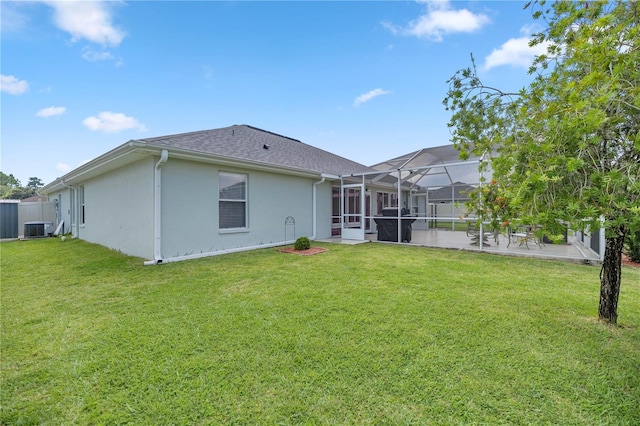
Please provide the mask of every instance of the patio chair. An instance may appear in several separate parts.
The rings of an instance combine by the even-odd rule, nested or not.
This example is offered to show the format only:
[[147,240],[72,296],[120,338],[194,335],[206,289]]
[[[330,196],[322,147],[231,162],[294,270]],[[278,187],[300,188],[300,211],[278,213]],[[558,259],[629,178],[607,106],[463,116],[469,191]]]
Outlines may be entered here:
[[507,247],[509,247],[513,242],[517,242],[519,246],[524,245],[529,250],[528,242],[533,241],[540,248],[542,248],[542,243],[536,236],[533,227],[529,226],[521,226],[512,231],[511,228],[508,232],[509,241]]
[[[471,245],[480,245],[480,240],[481,236],[480,229],[475,222],[468,222],[467,225],[466,235],[471,238]],[[491,246],[488,243],[488,238],[492,236],[497,245],[499,244],[498,235],[497,231],[493,230],[489,227],[483,226],[482,239],[483,246]]]

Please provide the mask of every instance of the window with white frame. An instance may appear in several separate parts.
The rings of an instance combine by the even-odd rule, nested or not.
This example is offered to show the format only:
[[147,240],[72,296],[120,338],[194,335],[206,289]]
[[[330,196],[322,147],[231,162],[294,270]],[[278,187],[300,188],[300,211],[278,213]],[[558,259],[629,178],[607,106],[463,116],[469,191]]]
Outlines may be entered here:
[[397,193],[377,192],[377,213],[380,214],[384,208],[398,207],[398,200]]
[[247,175],[243,174],[224,172],[219,172],[219,229],[230,229],[247,228]]

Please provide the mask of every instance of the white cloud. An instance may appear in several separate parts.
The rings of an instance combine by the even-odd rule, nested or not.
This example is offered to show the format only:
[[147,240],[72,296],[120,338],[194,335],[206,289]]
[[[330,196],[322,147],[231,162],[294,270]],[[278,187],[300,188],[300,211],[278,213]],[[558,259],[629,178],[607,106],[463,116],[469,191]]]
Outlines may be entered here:
[[55,24],[61,29],[71,34],[73,42],[83,39],[105,46],[118,46],[125,36],[124,32],[115,27],[112,23],[112,15],[111,6],[116,2],[69,0],[71,1],[47,1],[45,2],[55,10],[54,18]]
[[57,163],[56,166],[56,170],[60,172],[65,173],[69,172],[71,169],[72,168],[68,165],[63,163]]
[[39,117],[48,117],[60,115],[64,114],[66,112],[66,108],[64,107],[58,107],[52,106],[39,110],[35,115]]
[[391,92],[385,90],[380,88],[375,88],[377,89],[372,90],[357,97],[352,105],[356,107],[364,103],[369,101],[374,98],[383,95],[390,94]]
[[28,89],[28,82],[25,80],[20,80],[12,75],[6,75],[2,74],[4,75],[0,75],[0,91],[8,93],[14,95],[19,95],[25,93]]
[[27,26],[29,22],[29,17],[20,10],[19,9],[25,4],[22,2],[2,2],[0,17],[0,28],[3,33],[18,33],[23,31]]
[[529,44],[531,39],[528,37],[521,37],[519,38],[513,38],[504,43],[498,48],[493,50],[485,59],[483,69],[487,70],[504,65],[528,69],[532,64],[535,57],[547,53],[548,43],[543,43],[530,47]]
[[389,23],[383,22],[382,25],[394,34],[401,34],[414,36],[440,42],[445,34],[460,33],[469,33],[477,30],[491,21],[487,15],[474,13],[466,9],[453,9],[449,1],[428,0],[417,2],[427,4],[427,13],[410,22],[406,27],[399,27]]
[[402,28],[387,21],[382,21],[381,23],[383,27],[393,34],[393,35],[397,35],[402,32]]
[[83,48],[82,57],[88,61],[93,62],[107,60],[115,60],[114,56],[108,51],[95,51],[87,47]]
[[109,111],[100,112],[97,117],[93,116],[87,118],[82,122],[87,128],[93,131],[100,131],[108,133],[114,133],[129,129],[137,129],[140,131],[145,131],[146,127],[133,117],[129,117],[122,113],[116,113]]
[[72,170],[73,169],[81,166],[90,162],[91,161],[90,159],[86,159],[77,164],[77,166],[73,167],[67,164],[59,162],[56,165],[56,170],[61,173],[65,174]]

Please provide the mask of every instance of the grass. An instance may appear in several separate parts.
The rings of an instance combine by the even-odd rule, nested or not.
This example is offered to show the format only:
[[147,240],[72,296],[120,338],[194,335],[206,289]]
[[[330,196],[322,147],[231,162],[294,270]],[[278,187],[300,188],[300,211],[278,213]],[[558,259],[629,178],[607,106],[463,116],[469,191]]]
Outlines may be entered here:
[[[452,226],[451,224],[451,220],[429,220],[429,227],[433,229],[434,228],[440,229],[451,230]],[[467,221],[454,221],[454,231],[466,231],[468,226],[468,222],[473,220],[471,218]]]
[[145,268],[141,261],[85,242],[51,239],[1,244],[2,372],[0,424],[593,424],[640,425],[640,270],[624,268],[618,328],[596,322],[599,268],[564,263],[392,245],[370,244],[351,246],[313,243],[330,249],[316,256],[296,256],[269,249]]

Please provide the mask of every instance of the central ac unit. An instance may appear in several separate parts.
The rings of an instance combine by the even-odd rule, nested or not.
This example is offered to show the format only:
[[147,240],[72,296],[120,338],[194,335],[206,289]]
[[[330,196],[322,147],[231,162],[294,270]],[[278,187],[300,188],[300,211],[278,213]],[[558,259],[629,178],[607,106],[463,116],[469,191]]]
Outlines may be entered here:
[[24,225],[24,238],[43,237],[48,237],[52,235],[54,231],[54,226],[52,222],[45,222],[38,221],[34,222],[26,222]]

